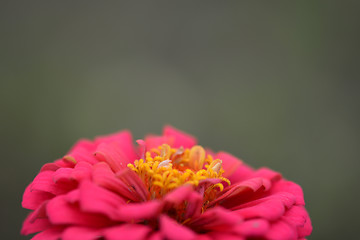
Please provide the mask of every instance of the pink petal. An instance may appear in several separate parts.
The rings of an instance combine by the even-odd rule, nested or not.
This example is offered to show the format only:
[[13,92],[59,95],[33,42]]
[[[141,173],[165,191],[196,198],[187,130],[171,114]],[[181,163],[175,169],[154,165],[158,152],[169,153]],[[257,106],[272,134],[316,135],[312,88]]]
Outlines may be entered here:
[[59,166],[55,163],[45,163],[47,164],[43,165],[40,171],[40,172],[45,171],[55,171],[61,167]]
[[193,190],[191,186],[187,185],[177,188],[169,193],[165,195],[164,200],[166,202],[168,202],[172,204],[178,205],[188,198],[188,197]]
[[206,234],[198,234],[196,238],[198,240],[212,240],[214,239],[209,236],[211,235]]
[[77,182],[79,182],[85,179],[90,179],[91,177],[92,172],[93,168],[91,164],[87,162],[80,162],[76,164],[74,168],[61,168],[57,170],[53,174],[52,178],[53,180],[57,185],[58,186],[62,184],[63,185],[76,187],[77,186]]
[[48,192],[57,195],[63,194],[68,192],[76,187],[76,183],[71,181],[55,183],[53,176],[59,171],[64,171],[64,168],[60,168],[54,172],[48,171],[40,172],[35,178],[32,183],[31,188],[32,192],[34,190]]
[[95,153],[95,156],[99,161],[106,162],[115,173],[125,168],[127,168],[127,164],[134,161],[134,159],[129,159],[123,152],[121,147],[118,142],[112,142],[110,143],[101,143],[98,147]]
[[244,163],[242,163],[228,178],[232,184],[238,183],[246,180],[247,179],[251,178],[255,171],[250,167],[248,166]]
[[124,182],[117,178],[113,172],[107,164],[103,162],[101,162],[94,165],[93,170],[93,181],[100,186],[116,193],[126,198],[136,202],[141,200],[141,198],[138,194],[134,194]]
[[267,179],[273,182],[276,181],[280,180],[282,178],[281,174],[270,169],[266,168],[260,168],[254,173],[252,177],[259,177]]
[[241,223],[242,222],[242,218],[238,215],[230,211],[220,207],[217,207],[210,209],[189,223],[193,229],[195,228],[201,232],[203,230],[222,231],[233,228],[235,226]]
[[125,183],[135,196],[139,199],[145,201],[149,198],[150,194],[147,188],[143,182],[137,174],[129,168],[126,168],[116,173],[116,177],[120,179],[123,183]]
[[80,191],[79,189],[75,189],[65,195],[64,196],[66,202],[74,204],[74,203],[78,203],[80,200]]
[[194,137],[177,129],[170,126],[165,126],[163,130],[163,136],[165,136],[167,138],[173,139],[173,143],[172,146],[176,148],[178,148],[182,146],[185,148],[190,148],[195,145],[196,145],[197,141]]
[[112,192],[98,186],[89,181],[83,181],[80,186],[79,191],[80,189],[80,207],[82,211],[92,213],[97,213],[102,214],[114,220],[117,216],[116,211],[119,206],[126,203],[124,199]]
[[185,218],[191,218],[196,217],[201,214],[201,212],[203,200],[202,196],[196,192],[191,192],[191,193],[186,201]]
[[62,159],[64,160],[71,161],[75,163],[83,162],[87,162],[91,164],[94,164],[98,162],[96,158],[94,157],[93,153],[95,150],[96,149],[94,144],[91,143],[91,146],[83,146],[85,145],[80,143],[80,145],[72,150]]
[[218,159],[222,160],[222,166],[224,170],[224,172],[223,176],[226,177],[231,176],[239,167],[242,163],[242,161],[234,156],[228,153],[224,152],[220,152],[216,154],[215,158]]
[[190,229],[184,226],[179,224],[174,220],[165,215],[161,215],[160,218],[160,230],[165,239],[172,240],[181,240],[188,239],[186,240],[196,239],[196,234]]
[[279,192],[288,192],[292,194],[296,197],[296,201],[295,204],[300,205],[305,205],[303,192],[301,187],[295,183],[293,182],[287,181],[283,179],[281,179],[281,180],[273,184],[273,185],[270,191],[269,190],[269,194],[273,194]]
[[79,182],[85,179],[90,179],[92,174],[93,168],[93,166],[87,162],[80,162],[75,166],[74,170],[71,175],[71,178],[74,179]]
[[[196,188],[195,186],[195,191],[201,194],[202,195],[204,194],[205,188],[206,190],[209,186],[210,187],[215,184],[223,182],[222,181],[221,179],[209,178],[208,179],[200,180],[199,184]],[[225,182],[224,186],[226,184]]]
[[68,154],[70,154],[79,151],[84,151],[84,150],[90,153],[94,151],[96,147],[96,143],[95,145],[92,141],[85,139],[81,139],[75,143],[72,147]]
[[[45,219],[37,219],[32,223],[28,223],[30,222],[26,219],[22,226],[21,233],[22,235],[26,235],[42,231],[52,226],[51,225],[51,224],[47,218],[43,218]],[[30,217],[32,216],[27,216]]]
[[117,133],[105,136],[97,137],[94,142],[98,145],[102,143],[110,144],[114,142],[115,142],[117,146],[120,146],[120,150],[125,157],[130,161],[133,162],[136,158],[137,157],[136,150],[133,144],[133,141],[131,132],[126,130],[124,130]]
[[266,191],[272,186],[269,180],[261,178],[253,178],[236,184],[231,185],[223,190],[223,191],[219,197],[208,205],[212,206],[217,203],[219,203],[223,206],[230,209],[235,207],[249,200],[253,196],[255,192]]
[[296,227],[300,226],[304,226],[304,225],[306,221],[307,213],[304,207],[302,206],[293,206],[292,208],[288,209],[283,217],[283,220]]
[[29,223],[26,219],[21,230],[21,233],[22,235],[26,235],[38,232],[43,231],[48,228],[51,227],[51,224],[47,218],[42,218],[44,219],[36,219],[33,223]]
[[73,168],[60,168],[54,172],[51,177],[54,182],[63,181],[71,181],[71,173],[73,172]]
[[258,218],[263,218],[272,221],[280,218],[285,212],[285,208],[283,204],[280,200],[273,200],[271,199],[253,206],[233,211],[241,216],[245,219]]
[[160,232],[155,232],[147,239],[150,240],[163,240],[163,239]]
[[48,219],[47,218],[45,210],[46,204],[46,202],[45,202],[33,212],[29,214],[24,222],[21,230],[21,234],[26,235],[45,230],[46,229],[50,227],[51,225]]
[[305,223],[303,227],[298,227],[298,233],[299,237],[303,237],[308,236],[311,234],[313,229],[310,217],[308,216],[307,215]]
[[97,240],[101,238],[102,234],[100,229],[93,228],[79,227],[75,227],[67,227],[63,233],[62,234],[62,240]]
[[245,221],[236,228],[236,232],[243,236],[248,237],[260,237],[266,234],[267,231],[269,230],[270,226],[269,222],[263,219],[252,219],[254,220],[249,220]]
[[245,238],[241,237],[241,236],[230,233],[224,232],[211,232],[210,234],[209,232],[209,237],[210,235],[212,239],[217,240],[245,240]]
[[68,168],[73,168],[75,165],[75,161],[71,161],[64,159],[67,157],[65,156],[64,158],[56,160],[54,163],[59,166],[61,167]]
[[31,190],[32,184],[29,184],[25,190],[22,201],[22,207],[28,209],[34,210],[38,207],[45,201],[50,199],[54,197],[54,195],[50,193],[41,191],[35,191]]
[[167,137],[161,136],[151,135],[149,135],[145,137],[145,142],[147,150],[148,149],[158,148],[157,147],[163,144],[166,144],[171,145],[172,143],[171,139]]
[[250,207],[255,206],[261,203],[265,202],[269,200],[279,200],[283,203],[286,208],[291,208],[295,203],[296,197],[293,195],[289,193],[285,192],[282,192],[278,193],[250,201],[246,203],[242,204],[232,208],[232,210],[235,210]]
[[203,199],[201,195],[199,193],[195,192],[191,186],[183,186],[174,190],[166,195],[163,199],[165,205],[163,209],[168,211],[173,208],[180,205],[181,203],[185,202],[187,203],[184,217],[187,218],[195,217],[201,213],[202,203]]
[[123,225],[110,228],[104,231],[104,235],[106,240],[122,240],[126,239],[131,240],[138,240],[147,239],[147,237],[150,233],[152,231],[150,227],[144,225],[132,224],[123,224]]
[[298,237],[295,229],[285,222],[280,220],[272,224],[271,225],[270,229],[265,236],[266,239],[273,240],[296,240]]
[[53,224],[71,224],[87,226],[92,227],[100,227],[109,225],[111,222],[110,220],[101,215],[81,212],[79,208],[75,204],[71,204],[66,201],[65,196],[58,196],[49,201],[47,205],[47,212],[49,220]]
[[292,208],[287,211],[283,217],[283,221],[284,220],[291,225],[297,228],[298,230],[299,237],[305,237],[311,234],[312,230],[312,227],[310,218],[306,210],[303,206],[293,206]]
[[120,206],[116,211],[117,217],[116,219],[120,221],[131,222],[136,222],[157,218],[162,209],[162,203],[158,201],[154,200],[153,201],[149,201],[141,203],[131,203],[124,205]]
[[61,236],[62,230],[62,228],[54,227],[49,229],[48,229],[37,234],[32,238],[30,239],[33,240],[59,240]]

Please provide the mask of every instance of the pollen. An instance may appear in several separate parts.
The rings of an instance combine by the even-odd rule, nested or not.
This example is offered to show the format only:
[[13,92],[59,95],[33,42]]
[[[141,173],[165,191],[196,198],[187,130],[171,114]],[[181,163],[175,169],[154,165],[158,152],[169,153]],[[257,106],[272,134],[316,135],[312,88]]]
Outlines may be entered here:
[[[206,155],[206,152],[203,147],[197,145],[192,147],[191,149],[177,148],[171,148],[168,144],[165,144],[146,152],[144,159],[135,160],[133,164],[126,165],[135,172],[141,179],[151,194],[151,198],[154,199],[162,198],[166,194],[174,189],[184,185],[191,185],[194,189],[198,189],[202,186],[206,187],[204,190],[204,200],[211,201],[216,195],[216,194],[224,189],[223,183],[230,185],[230,181],[226,178],[222,177],[224,171],[222,167],[222,161],[219,159],[214,159],[210,154]],[[217,179],[214,184],[203,184],[208,179]]]

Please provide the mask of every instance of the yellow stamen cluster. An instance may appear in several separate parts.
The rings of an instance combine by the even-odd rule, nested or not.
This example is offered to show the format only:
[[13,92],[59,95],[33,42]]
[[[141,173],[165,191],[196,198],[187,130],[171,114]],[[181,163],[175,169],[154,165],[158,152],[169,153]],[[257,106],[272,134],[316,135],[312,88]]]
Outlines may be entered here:
[[[188,184],[197,187],[201,182],[201,180],[210,179],[218,179],[230,185],[230,181],[226,178],[222,177],[224,171],[222,168],[222,161],[218,159],[214,160],[211,155],[206,155],[205,150],[200,146],[195,146],[190,149],[178,148],[179,149],[171,148],[168,144],[163,144],[157,149],[152,149],[145,154],[145,159],[134,160],[134,164],[128,164],[127,166],[138,174],[147,187],[153,199],[161,197],[172,190],[180,186]],[[205,194],[209,197],[215,195],[218,191],[222,191],[224,187],[222,183],[217,183],[206,189]]]

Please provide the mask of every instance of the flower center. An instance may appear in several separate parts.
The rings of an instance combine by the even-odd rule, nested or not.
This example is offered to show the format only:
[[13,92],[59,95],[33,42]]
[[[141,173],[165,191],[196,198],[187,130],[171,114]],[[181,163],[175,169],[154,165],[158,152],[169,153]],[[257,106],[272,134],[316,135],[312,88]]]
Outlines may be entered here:
[[[134,164],[127,164],[128,167],[137,173],[148,189],[151,194],[152,199],[160,198],[174,189],[184,185],[191,185],[195,189],[203,184],[204,200],[210,201],[216,196],[217,192],[221,191],[225,188],[221,182],[225,182],[230,185],[230,182],[227,178],[221,177],[224,172],[222,168],[222,161],[219,159],[213,159],[211,155],[207,155],[203,147],[199,146],[194,146],[190,149],[178,148],[171,148],[168,144],[164,144],[159,147],[146,152],[145,159],[134,160]],[[204,180],[209,179],[209,181]]]

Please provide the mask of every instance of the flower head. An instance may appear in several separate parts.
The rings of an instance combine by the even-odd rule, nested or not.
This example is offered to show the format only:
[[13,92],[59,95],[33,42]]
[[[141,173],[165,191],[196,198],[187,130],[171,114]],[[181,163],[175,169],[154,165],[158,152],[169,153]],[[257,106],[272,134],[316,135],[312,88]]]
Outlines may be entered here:
[[23,207],[33,210],[25,220],[22,229],[22,234],[36,233],[33,240],[82,239],[86,240],[149,239],[301,239],[311,234],[312,229],[310,219],[304,207],[303,193],[300,186],[282,178],[280,174],[266,168],[254,170],[235,157],[225,152],[214,153],[197,144],[195,138],[167,125],[162,136],[149,135],[143,140],[137,140],[138,147],[133,146],[131,134],[127,131],[97,138],[93,141],[81,140],[62,158],[52,163],[45,164],[33,181],[25,190],[22,203]]

